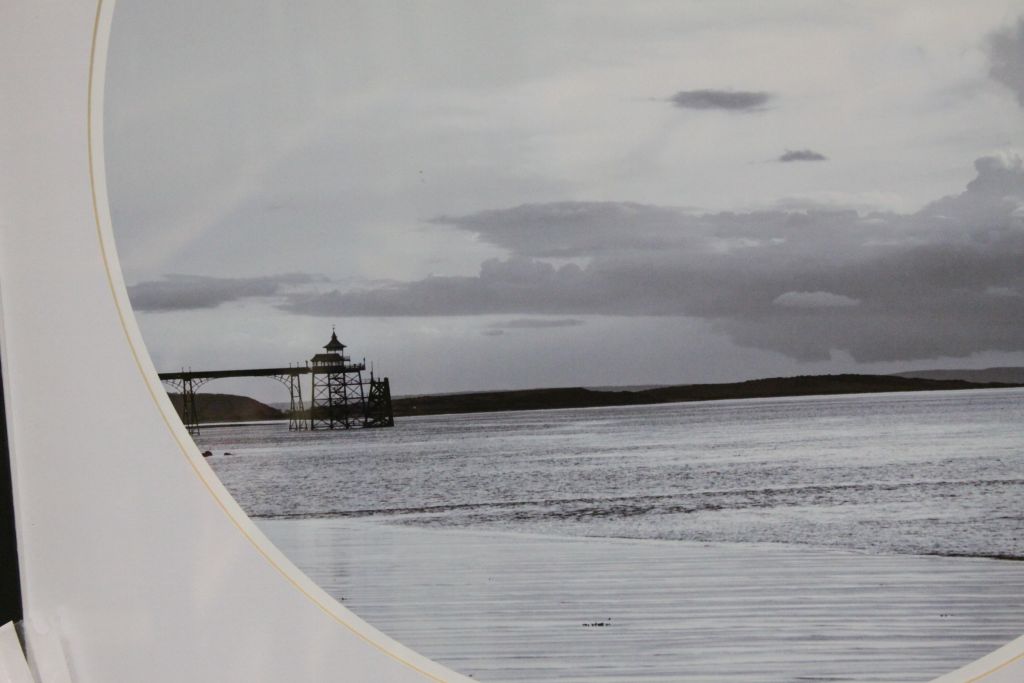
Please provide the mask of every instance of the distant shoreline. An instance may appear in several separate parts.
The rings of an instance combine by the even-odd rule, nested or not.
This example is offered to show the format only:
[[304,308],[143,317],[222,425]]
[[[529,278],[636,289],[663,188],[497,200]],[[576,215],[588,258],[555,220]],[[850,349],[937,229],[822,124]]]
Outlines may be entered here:
[[395,417],[406,416],[487,412],[641,405],[701,401],[799,396],[1001,388],[1016,388],[1024,385],[1009,383],[926,379],[887,375],[840,374],[769,378],[730,383],[678,385],[639,390],[598,390],[579,387],[477,392],[403,397],[393,400]]
[[[394,416],[398,417],[489,412],[648,405],[685,402],[802,396],[1023,387],[1024,383],[967,381],[959,379],[936,379],[890,375],[839,374],[768,378],[740,382],[643,387],[597,388],[574,387],[487,391],[406,396],[393,399]],[[287,412],[241,395],[198,393],[197,399],[204,426],[254,423],[289,419]],[[181,395],[170,393],[170,399],[180,413]]]

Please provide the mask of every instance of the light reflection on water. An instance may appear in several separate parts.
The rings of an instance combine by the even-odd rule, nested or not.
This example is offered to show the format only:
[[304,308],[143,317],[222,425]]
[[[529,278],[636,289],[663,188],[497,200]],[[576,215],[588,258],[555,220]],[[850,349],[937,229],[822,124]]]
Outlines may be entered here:
[[499,530],[562,535],[724,542],[782,542],[883,552],[1024,557],[1024,390],[986,390],[729,401],[551,411],[399,418],[395,429],[289,433],[283,424],[209,428],[197,440],[201,448],[215,451],[209,462],[245,510],[254,516],[275,518],[366,517],[403,525]]

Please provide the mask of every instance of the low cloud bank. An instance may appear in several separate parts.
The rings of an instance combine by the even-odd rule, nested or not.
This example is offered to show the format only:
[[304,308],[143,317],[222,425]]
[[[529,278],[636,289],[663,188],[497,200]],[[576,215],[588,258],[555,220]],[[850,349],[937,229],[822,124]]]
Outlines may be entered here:
[[1019,157],[983,157],[975,163],[977,174],[962,193],[940,199],[911,214],[815,210],[696,214],[678,208],[619,202],[571,202],[535,204],[436,219],[509,251],[509,258],[487,260],[473,277],[432,276],[421,280],[289,299],[282,307],[297,313],[330,316],[416,316],[496,314],[564,316],[592,314],[686,316],[704,318],[739,344],[776,351],[804,360],[827,358],[832,350],[844,350],[860,361],[902,360],[943,356],[964,356],[981,350],[1024,350],[1024,250],[1024,168]]
[[579,319],[569,318],[521,318],[493,323],[487,327],[494,329],[543,329],[573,327],[584,325],[585,321]]
[[321,276],[297,273],[250,278],[227,278],[174,274],[167,274],[162,280],[144,281],[128,287],[128,293],[135,311],[160,312],[214,308],[228,302],[257,297],[269,297],[283,294],[292,286],[324,281]]

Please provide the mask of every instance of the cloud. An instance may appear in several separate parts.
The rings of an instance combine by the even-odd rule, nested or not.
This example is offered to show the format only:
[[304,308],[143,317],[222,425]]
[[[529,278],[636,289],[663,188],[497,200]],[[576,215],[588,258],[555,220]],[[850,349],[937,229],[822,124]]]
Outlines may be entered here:
[[433,276],[420,280],[290,299],[282,307],[297,313],[332,316],[401,316],[500,314],[543,315],[685,316],[704,319],[742,345],[777,351],[802,360],[827,359],[834,350],[846,351],[861,362],[968,355],[982,350],[1024,350],[1024,297],[992,296],[996,292],[1024,290],[1024,221],[1018,213],[1024,202],[1024,168],[1018,156],[984,157],[975,163],[977,175],[962,193],[937,200],[911,214],[818,209],[699,214],[676,208],[612,202],[571,202],[526,205],[444,219],[448,224],[511,252],[509,258],[485,260],[476,276]]
[[536,329],[557,328],[574,327],[584,325],[585,321],[579,319],[569,318],[521,318],[493,323],[487,327],[494,329]]
[[324,277],[297,273],[251,278],[223,278],[175,274],[166,275],[162,280],[140,282],[127,288],[133,307],[136,311],[157,312],[214,308],[227,302],[256,297],[268,297],[282,294],[295,286],[324,281]]
[[761,91],[742,91],[707,89],[679,91],[668,99],[678,108],[705,110],[718,110],[747,112],[764,110],[764,106],[774,96],[770,93]]
[[829,158],[818,152],[808,149],[801,150],[788,150],[776,160],[782,162],[815,161],[824,161]]
[[852,210],[864,213],[871,213],[878,212],[881,207],[891,207],[898,206],[903,198],[897,194],[878,191],[862,192],[845,192],[830,190],[783,196],[775,199],[757,208],[775,209],[790,211],[825,210]]
[[791,291],[780,295],[772,301],[772,305],[794,308],[822,308],[856,306],[862,303],[857,299],[824,291],[807,292],[799,291]]
[[[552,314],[575,308],[585,310],[593,307],[593,293],[586,290],[590,281],[579,266],[568,264],[558,268],[548,263],[526,258],[512,258],[507,260],[489,259],[482,264],[479,275],[474,277],[449,277],[433,276],[411,283],[396,283],[386,286],[307,296],[299,295],[290,297],[284,308],[292,312],[315,315],[358,316],[472,315],[498,313]],[[544,292],[557,292],[557,296],[549,301],[544,300]]]
[[1024,18],[1020,18],[1015,25],[993,33],[989,38],[990,76],[1013,91],[1019,104],[1024,108]]
[[678,228],[693,213],[686,209],[621,202],[556,202],[544,204],[525,204],[507,209],[485,211],[464,216],[442,216],[432,219],[434,223],[456,227],[476,234],[486,241],[524,256],[539,257],[587,257],[604,253],[610,254],[633,249],[656,250],[663,247],[678,246],[680,240],[685,238]]

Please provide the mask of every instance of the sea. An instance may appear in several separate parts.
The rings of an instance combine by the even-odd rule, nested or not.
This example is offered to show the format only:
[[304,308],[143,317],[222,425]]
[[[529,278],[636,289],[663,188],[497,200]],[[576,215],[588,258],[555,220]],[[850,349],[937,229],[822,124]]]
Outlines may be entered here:
[[397,419],[395,429],[289,432],[285,423],[207,427],[196,439],[219,478],[270,538],[330,593],[387,634],[481,681],[668,681],[925,680],[989,651],[1024,630],[1024,389],[995,389],[716,401],[640,406],[428,416]]

